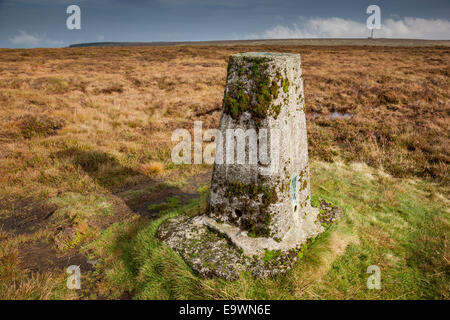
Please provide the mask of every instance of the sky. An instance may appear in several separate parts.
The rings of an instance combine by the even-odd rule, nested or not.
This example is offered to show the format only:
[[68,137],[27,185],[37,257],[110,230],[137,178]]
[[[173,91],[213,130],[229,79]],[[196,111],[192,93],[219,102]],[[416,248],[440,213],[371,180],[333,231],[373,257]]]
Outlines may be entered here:
[[[379,5],[381,12],[381,29],[374,30],[374,37],[430,39],[450,40],[450,0],[388,0],[382,1],[346,0],[139,0],[0,0],[0,48],[65,47],[75,43],[122,41],[128,42],[141,41],[193,41],[286,38],[365,38],[371,33],[365,23],[369,16],[366,12],[368,5]],[[81,29],[68,30],[65,22],[69,16],[66,12],[68,5],[79,5],[81,13]]]

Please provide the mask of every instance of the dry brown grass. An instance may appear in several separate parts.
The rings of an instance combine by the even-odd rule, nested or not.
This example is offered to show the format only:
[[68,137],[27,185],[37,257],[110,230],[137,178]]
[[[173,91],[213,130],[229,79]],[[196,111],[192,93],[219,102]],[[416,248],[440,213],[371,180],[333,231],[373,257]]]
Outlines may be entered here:
[[[362,161],[376,167],[380,167],[397,176],[419,175],[448,182],[449,145],[449,49],[445,47],[404,48],[378,47],[295,47],[291,46],[245,47],[200,47],[140,47],[4,50],[0,50],[0,117],[5,125],[0,132],[0,140],[3,145],[2,170],[15,157],[14,162],[24,162],[34,154],[43,154],[42,141],[37,143],[19,138],[18,120],[26,116],[50,116],[67,122],[58,136],[49,138],[45,142],[59,149],[73,140],[80,145],[99,146],[136,168],[149,161],[161,161],[167,165],[171,131],[178,127],[192,128],[192,120],[203,119],[205,128],[217,127],[225,81],[227,57],[234,52],[255,50],[297,52],[301,54],[304,76],[311,157],[329,161],[338,159]],[[325,116],[335,112],[354,114],[352,119],[330,119]]]
[[162,173],[164,170],[164,164],[160,162],[149,162],[151,163],[146,163],[142,165],[141,169],[144,174],[148,176],[153,176]]
[[[397,177],[424,177],[447,187],[449,182],[449,92],[450,60],[448,47],[413,47],[271,46],[198,46],[41,49],[23,50],[0,49],[0,213],[0,217],[11,217],[25,209],[14,205],[24,197],[55,204],[59,208],[47,222],[51,227],[46,231],[49,241],[65,240],[54,247],[76,247],[96,236],[102,228],[122,217],[130,211],[116,193],[147,182],[151,179],[182,181],[190,176],[211,171],[209,166],[175,166],[170,162],[171,134],[175,128],[193,129],[193,120],[202,120],[204,129],[218,127],[228,56],[233,53],[247,51],[276,51],[301,53],[302,58],[310,155],[312,159],[330,161],[356,161],[380,168]],[[326,116],[334,112],[353,114],[351,119],[331,119]],[[41,283],[44,289],[50,285],[46,279],[37,277],[29,283]],[[7,242],[17,236],[10,230],[1,230]],[[25,282],[21,290],[27,295]],[[7,296],[15,297],[11,291]]]

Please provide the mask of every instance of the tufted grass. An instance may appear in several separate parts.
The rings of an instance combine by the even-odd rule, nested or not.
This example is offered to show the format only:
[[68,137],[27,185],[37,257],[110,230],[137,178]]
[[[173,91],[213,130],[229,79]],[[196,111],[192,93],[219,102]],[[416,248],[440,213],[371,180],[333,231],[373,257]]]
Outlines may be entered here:
[[[449,138],[448,134],[449,64],[448,44],[434,43],[427,47],[344,46],[342,40],[331,41],[328,46],[297,45],[293,42],[255,46],[241,43],[228,46],[121,47],[12,50],[0,49],[0,243],[0,298],[28,299],[119,298],[247,298],[448,298],[448,218]],[[310,158],[313,162],[313,198],[321,197],[340,204],[347,214],[344,220],[321,237],[305,253],[303,261],[289,276],[275,279],[255,280],[245,274],[238,282],[199,279],[171,252],[152,239],[153,222],[139,216],[149,205],[158,204],[166,198],[184,194],[179,204],[163,202],[163,215],[195,213],[196,206],[185,201],[192,192],[183,187],[190,185],[190,178],[210,173],[211,166],[174,165],[170,160],[172,130],[179,128],[192,129],[194,120],[203,120],[203,129],[218,128],[229,54],[247,51],[276,51],[300,53],[302,57]],[[83,273],[82,292],[65,290],[65,256],[70,249],[99,261],[93,274]],[[37,244],[45,246],[52,254],[46,258],[61,266],[54,272],[23,256]],[[379,292],[365,290],[366,267],[373,263],[381,265],[383,289]],[[351,116],[332,119],[334,113]]]
[[[185,206],[180,206],[155,221],[143,223],[139,220],[118,223],[106,231],[99,240],[92,245],[95,253],[101,255],[106,276],[102,281],[101,287],[107,287],[112,297],[120,297],[125,291],[132,292],[135,299],[449,299],[450,280],[449,259],[449,213],[444,199],[435,185],[419,180],[404,180],[392,177],[381,171],[359,164],[348,165],[337,163],[314,162],[311,167],[313,197],[325,199],[341,206],[345,214],[343,219],[320,236],[304,253],[303,259],[287,275],[264,279],[255,279],[245,272],[238,281],[227,281],[220,279],[204,279],[194,274],[179,255],[155,239],[155,233],[159,225],[166,219],[182,214],[186,211],[195,212],[205,197],[196,200]],[[366,268],[371,265],[377,265],[381,271],[381,290],[370,290],[365,286],[369,275]]]

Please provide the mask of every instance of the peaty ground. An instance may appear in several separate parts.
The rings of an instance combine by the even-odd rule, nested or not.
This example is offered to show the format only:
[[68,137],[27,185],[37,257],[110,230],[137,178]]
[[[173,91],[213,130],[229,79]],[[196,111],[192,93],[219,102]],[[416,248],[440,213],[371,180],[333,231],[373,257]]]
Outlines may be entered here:
[[[379,299],[448,298],[450,274],[448,191],[449,146],[449,48],[443,47],[294,46],[290,45],[238,46],[203,46],[78,48],[20,50],[0,49],[0,197],[0,297],[4,299],[187,298],[312,298],[339,299],[362,298]],[[175,128],[193,129],[193,120],[202,120],[204,129],[218,127],[228,55],[245,51],[275,51],[301,53],[304,78],[313,200],[324,199],[343,207],[345,217],[306,249],[301,260],[288,275],[271,279],[254,279],[245,274],[237,281],[198,278],[176,254],[160,244],[154,236],[157,227],[164,219],[181,214],[195,215],[203,211],[212,167],[206,165],[176,166],[170,162],[171,134]],[[82,290],[67,290],[65,268],[72,264],[81,265]],[[370,264],[380,266],[382,290],[368,290],[366,284]]]

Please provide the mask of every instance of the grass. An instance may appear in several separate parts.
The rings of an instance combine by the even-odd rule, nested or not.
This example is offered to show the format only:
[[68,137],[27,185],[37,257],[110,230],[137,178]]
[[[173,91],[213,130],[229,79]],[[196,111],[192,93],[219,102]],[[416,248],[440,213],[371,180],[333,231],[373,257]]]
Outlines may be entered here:
[[149,162],[151,163],[147,163],[143,164],[141,169],[145,175],[152,176],[162,173],[164,170],[164,164],[160,162]]
[[167,211],[180,206],[180,197],[178,196],[174,196],[172,197],[168,197],[167,202],[156,204],[152,204],[148,206],[149,213],[150,212],[160,212],[161,215]]
[[79,295],[75,292],[67,289],[66,284],[66,275],[60,272],[30,273],[26,268],[22,268],[20,262],[20,253],[18,248],[31,240],[43,239],[47,236],[41,232],[37,232],[32,239],[22,236],[17,237],[9,241],[5,241],[4,234],[0,234],[0,238],[3,244],[0,248],[0,298],[3,300],[28,299],[76,299]]
[[[100,146],[120,157],[136,170],[141,167],[146,174],[157,174],[170,165],[167,154],[171,147],[170,134],[174,128],[192,128],[192,120],[202,120],[204,129],[217,128],[225,81],[227,57],[232,53],[246,51],[261,51],[261,47],[242,46],[234,47],[195,47],[142,47],[46,49],[24,50],[0,50],[0,64],[3,71],[0,83],[0,117],[5,125],[0,131],[5,150],[25,161],[27,154],[17,155],[17,150],[29,148],[31,153],[43,154],[42,145],[20,140],[22,117],[53,120],[43,127],[38,121],[30,123],[38,129],[25,132],[26,137],[52,134],[58,129],[63,137],[46,137],[47,144],[62,144],[73,138],[81,144],[95,147]],[[338,160],[364,162],[399,177],[419,176],[448,183],[448,136],[445,129],[448,118],[449,82],[449,56],[447,47],[418,47],[414,48],[394,47],[356,47],[270,46],[263,50],[301,53],[305,84],[305,97],[311,155],[315,159],[329,161]],[[351,119],[330,119],[326,117],[333,112],[353,114]],[[66,121],[63,128],[59,123],[62,118]],[[115,68],[119,60],[122,68]],[[31,56],[22,56],[30,51]]]
[[[427,192],[422,192],[423,180],[400,180],[361,164],[357,170],[349,165],[316,162],[312,164],[313,195],[338,204],[345,210],[344,219],[330,228],[303,252],[303,257],[293,270],[286,275],[267,279],[255,279],[244,273],[239,280],[232,282],[219,279],[203,279],[196,276],[176,253],[155,239],[156,230],[164,220],[184,213],[186,209],[196,207],[201,200],[187,206],[178,206],[155,221],[143,223],[139,220],[118,223],[106,231],[92,246],[95,253],[102,257],[105,266],[111,266],[110,261],[118,262],[113,269],[107,269],[107,277],[101,281],[117,297],[127,290],[133,290],[135,299],[303,299],[307,298],[334,299],[449,299],[450,271],[448,261],[449,213],[442,204],[431,199],[440,196],[434,188]],[[367,269],[372,264],[381,268],[382,290],[370,290],[366,288]]]
[[[0,49],[0,178],[0,298],[18,299],[139,298],[374,298],[448,298],[448,185],[449,151],[448,147],[449,47],[417,47],[307,46],[289,42],[280,47],[274,42],[266,45],[143,47],[77,48],[20,50]],[[203,197],[212,166],[174,165],[170,160],[172,130],[179,128],[193,130],[193,120],[202,120],[204,129],[218,128],[228,60],[230,54],[245,51],[276,51],[300,53],[302,57],[310,157],[312,164],[313,201],[323,198],[344,207],[345,218],[304,251],[301,263],[286,277],[258,280],[244,274],[238,282],[197,278],[175,253],[155,241],[154,235],[157,225],[167,217],[183,213],[195,214],[204,203],[204,199],[182,202],[198,193]],[[65,290],[66,275],[63,266],[56,271],[28,262],[23,253],[37,243],[55,252],[47,258],[65,263],[60,257],[80,253],[99,262],[92,273],[82,272],[82,292]],[[382,272],[382,291],[368,291],[365,287],[366,269],[369,264],[378,264]],[[140,214],[152,205],[158,219],[152,222]],[[349,113],[351,118],[333,119],[328,116],[334,112]]]

